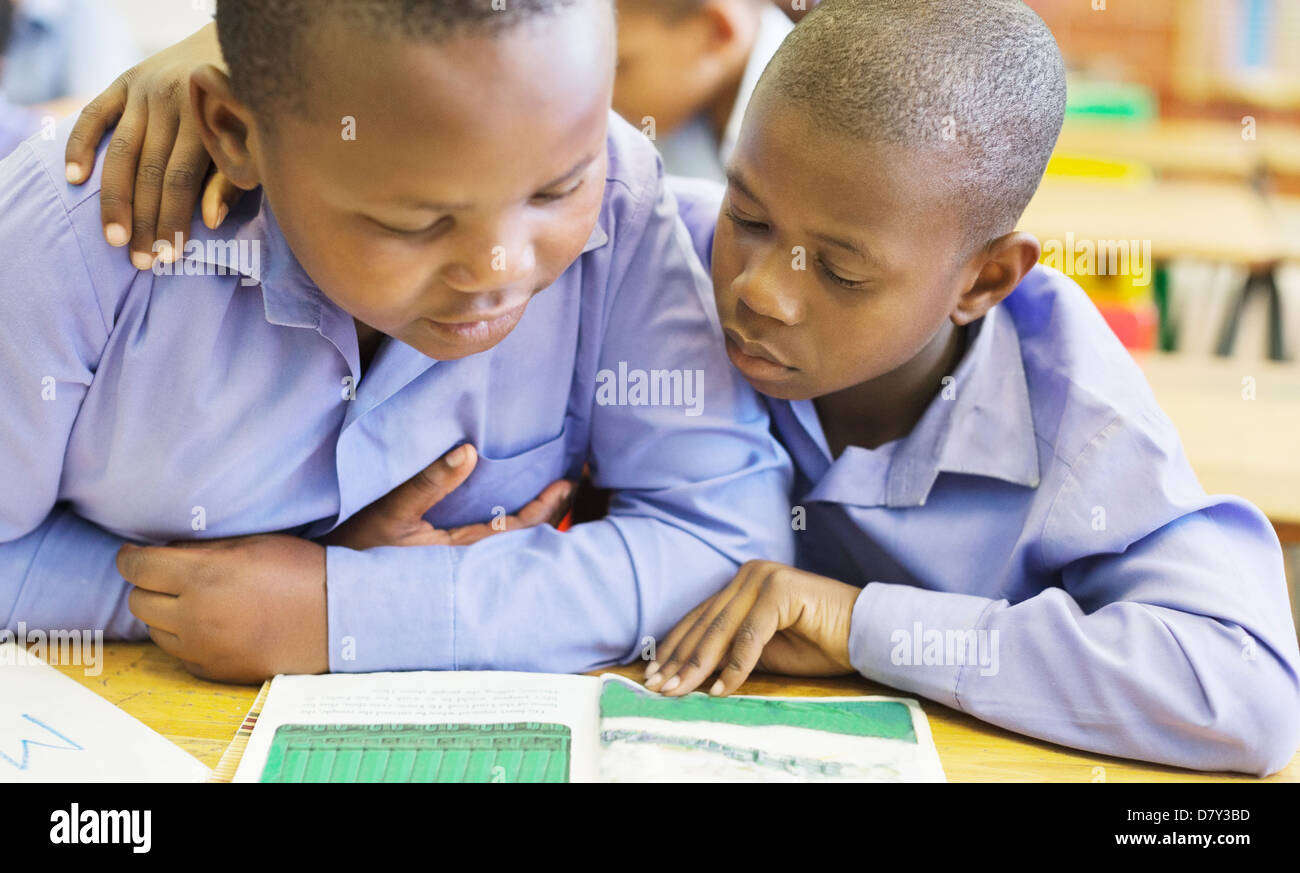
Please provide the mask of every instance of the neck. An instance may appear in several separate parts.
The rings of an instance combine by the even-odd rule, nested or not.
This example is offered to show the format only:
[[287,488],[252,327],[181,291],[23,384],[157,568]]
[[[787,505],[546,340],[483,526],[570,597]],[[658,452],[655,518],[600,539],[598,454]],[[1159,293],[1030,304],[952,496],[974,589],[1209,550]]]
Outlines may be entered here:
[[358,337],[358,348],[360,363],[363,372],[368,369],[373,356],[384,336],[381,332],[364,324],[358,320],[354,319]]
[[900,367],[879,377],[816,399],[815,405],[833,457],[838,457],[849,444],[871,449],[909,434],[941,389],[943,377],[951,375],[964,353],[967,328],[956,326],[946,319],[943,326],[922,352]]

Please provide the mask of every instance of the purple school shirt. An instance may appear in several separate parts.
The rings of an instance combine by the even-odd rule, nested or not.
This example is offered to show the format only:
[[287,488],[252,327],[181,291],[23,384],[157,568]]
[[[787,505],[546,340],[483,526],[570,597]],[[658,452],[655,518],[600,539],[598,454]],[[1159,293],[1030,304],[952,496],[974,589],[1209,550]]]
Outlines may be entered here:
[[[910,435],[872,451],[851,446],[833,460],[812,402],[768,401],[774,428],[795,460],[798,567],[862,587],[851,622],[850,661],[864,676],[929,698],[1011,730],[1086,750],[1200,769],[1269,774],[1288,764],[1300,740],[1299,656],[1278,538],[1262,512],[1238,496],[1207,496],[1187,462],[1176,430],[1157,404],[1141,371],[1075,281],[1039,265],[973,328],[965,355]],[[722,189],[709,183],[671,179],[684,218],[705,264],[710,258]]]
[[101,629],[116,637],[142,637],[145,629],[126,609],[128,587],[113,565],[122,540],[156,543],[281,531],[315,536],[326,532],[464,441],[476,445],[481,458],[469,481],[425,516],[439,528],[481,522],[518,510],[554,479],[577,476],[589,462],[597,485],[614,491],[609,517],[564,533],[546,526],[495,535],[474,545],[327,550],[328,647],[332,670],[501,669],[572,672],[630,660],[730,579],[745,559],[794,555],[786,502],[792,472],[759,399],[728,364],[709,287],[648,140],[611,113],[608,180],[599,219],[582,256],[532,302],[517,329],[492,350],[457,361],[438,362],[395,340],[385,340],[362,376],[353,320],[319,292],[290,251],[266,202],[247,195],[218,232],[193,222],[191,252],[172,275],[136,271],[102,236],[99,198],[103,145],[91,181],[77,188],[64,181],[63,154],[70,121],[56,140],[31,139],[0,165],[0,242],[6,254],[0,286],[0,409],[0,618],[3,628]]

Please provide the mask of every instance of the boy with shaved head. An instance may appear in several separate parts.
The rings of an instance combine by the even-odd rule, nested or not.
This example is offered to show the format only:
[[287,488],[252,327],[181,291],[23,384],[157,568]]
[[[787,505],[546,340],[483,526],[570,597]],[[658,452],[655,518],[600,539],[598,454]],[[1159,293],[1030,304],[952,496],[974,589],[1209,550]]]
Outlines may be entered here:
[[756,561],[678,624],[647,671],[649,686],[679,696],[707,681],[713,694],[731,693],[754,668],[808,676],[854,671],[1021,732],[1088,750],[1198,768],[1268,774],[1290,761],[1300,730],[1297,647],[1277,537],[1262,513],[1241,498],[1205,495],[1137,367],[1076,283],[1037,263],[1040,242],[1014,229],[1045,169],[1063,118],[1066,86],[1058,47],[1040,19],[1017,0],[826,0],[785,41],[757,88],[741,131],[716,229],[698,200],[685,209],[702,256],[711,256],[716,299],[731,361],[769,401],[776,430],[796,461],[797,567]]
[[800,675],[859,673],[1026,734],[1098,752],[1203,769],[1271,773],[1291,759],[1300,729],[1296,644],[1276,535],[1258,509],[1238,498],[1206,496],[1138,369],[1077,284],[1039,265],[1040,242],[1014,228],[1042,176],[1063,119],[1066,86],[1059,51],[1044,24],[1018,0],[829,0],[793,31],[758,84],[729,166],[727,191],[678,186],[678,203],[702,259],[711,260],[716,304],[731,362],[767,398],[775,430],[795,460],[796,565],[778,559],[747,563],[723,591],[699,604],[660,644],[647,684],[675,696],[706,684],[714,694],[730,694],[754,668]]

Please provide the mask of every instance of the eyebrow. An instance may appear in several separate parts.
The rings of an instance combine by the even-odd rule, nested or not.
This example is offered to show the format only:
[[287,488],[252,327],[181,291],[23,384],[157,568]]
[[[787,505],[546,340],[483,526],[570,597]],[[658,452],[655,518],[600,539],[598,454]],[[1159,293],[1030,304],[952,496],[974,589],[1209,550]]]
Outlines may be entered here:
[[[810,236],[815,239],[828,245],[850,252],[878,269],[884,269],[884,263],[867,248],[851,240],[831,235],[813,232]],[[728,168],[726,175],[728,183],[738,189],[743,195],[761,206],[762,201],[745,182],[739,171],[734,168]]]
[[[444,202],[417,200],[397,200],[397,205],[418,209],[443,212],[462,211],[470,208],[475,204],[466,202]],[[581,159],[563,174],[544,184],[537,189],[543,191],[569,180],[587,169],[599,157],[596,152]]]

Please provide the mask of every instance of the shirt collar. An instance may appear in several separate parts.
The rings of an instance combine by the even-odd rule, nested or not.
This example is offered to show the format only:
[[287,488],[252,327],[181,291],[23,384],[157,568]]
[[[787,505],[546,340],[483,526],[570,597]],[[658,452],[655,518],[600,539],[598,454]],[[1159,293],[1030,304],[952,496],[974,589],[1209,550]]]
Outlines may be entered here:
[[[861,506],[885,505],[894,508],[924,505],[940,472],[990,477],[1030,488],[1039,485],[1038,450],[1019,339],[1008,312],[997,305],[969,330],[968,348],[950,382],[945,384],[915,427],[887,453],[845,451],[819,478],[807,498]],[[811,436],[819,451],[829,458],[810,400],[795,413],[805,429],[818,428]],[[880,476],[879,463],[888,463],[888,472]]]
[[240,275],[244,285],[260,284],[267,322],[278,325],[319,329],[326,310],[337,309],[311,280],[291,250],[261,189],[245,194],[235,206],[223,227],[214,231],[201,224],[193,227],[184,254],[186,262],[200,261],[216,271]]
[[1035,431],[1018,335],[1007,311],[998,305],[982,318],[966,354],[953,375],[953,382],[945,386],[894,456],[889,475],[888,506],[923,506],[939,472],[987,476],[1030,488],[1039,485],[1039,466]]

